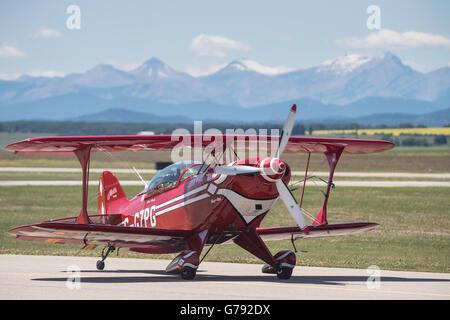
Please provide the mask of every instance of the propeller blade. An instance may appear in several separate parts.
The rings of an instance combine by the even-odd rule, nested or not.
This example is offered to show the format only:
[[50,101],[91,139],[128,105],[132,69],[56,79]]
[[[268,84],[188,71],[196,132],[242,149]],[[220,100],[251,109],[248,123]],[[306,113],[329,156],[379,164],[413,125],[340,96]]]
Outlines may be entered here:
[[241,165],[237,165],[235,166],[223,166],[215,167],[214,169],[215,173],[219,174],[230,175],[248,174],[261,173],[262,169],[256,167]]
[[275,155],[275,158],[279,158],[283,152],[286,146],[288,141],[291,136],[295,120],[296,110],[296,104],[294,104],[291,108],[290,113],[289,113],[284,125],[282,131],[279,144],[277,151]]
[[281,179],[280,179],[276,181],[276,183],[277,189],[280,197],[284,203],[291,215],[297,223],[300,228],[303,229],[307,227],[307,225],[305,220],[301,209],[296,202],[292,194],[288,188],[285,184]]

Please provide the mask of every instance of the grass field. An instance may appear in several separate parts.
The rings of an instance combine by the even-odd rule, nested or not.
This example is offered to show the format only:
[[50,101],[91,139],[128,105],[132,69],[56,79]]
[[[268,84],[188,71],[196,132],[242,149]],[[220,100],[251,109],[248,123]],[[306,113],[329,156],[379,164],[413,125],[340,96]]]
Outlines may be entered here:
[[[339,238],[298,240],[296,244],[298,248],[309,252],[298,256],[298,265],[317,266],[366,268],[374,264],[383,269],[398,270],[449,272],[450,234],[448,196],[448,188],[375,188],[339,188],[334,190],[329,203],[329,222],[362,221],[371,221],[380,223],[380,227],[364,234]],[[81,187],[0,187],[1,218],[0,227],[0,253],[7,254],[85,255],[100,256],[100,247],[92,251],[80,251],[80,246],[37,243],[17,240],[5,232],[12,227],[61,217],[78,215],[80,203]],[[216,261],[262,263],[238,246],[232,244],[213,247],[205,261]],[[263,222],[263,226],[293,225],[293,221],[279,200]],[[313,216],[318,211],[322,200],[322,194],[313,188],[309,188],[306,193],[304,206]],[[290,241],[273,241],[267,243],[272,252],[292,248]],[[122,250],[119,256],[138,257],[168,258],[174,255],[159,256],[138,254]],[[89,212],[94,215],[96,211],[95,192],[91,192],[89,202]],[[125,187],[125,191],[130,197],[140,191],[141,187]]]

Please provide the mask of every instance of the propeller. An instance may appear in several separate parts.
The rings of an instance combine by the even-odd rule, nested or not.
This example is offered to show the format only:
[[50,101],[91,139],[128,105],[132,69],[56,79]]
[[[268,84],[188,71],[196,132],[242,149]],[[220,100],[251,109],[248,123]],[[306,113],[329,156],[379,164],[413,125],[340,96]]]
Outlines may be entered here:
[[298,205],[289,189],[281,179],[276,181],[276,186],[280,197],[290,213],[293,218],[301,229],[305,229],[307,226],[306,222],[304,218],[303,213],[301,209]]
[[[277,179],[275,183],[280,197],[290,213],[293,218],[301,229],[305,229],[307,226],[303,213],[301,209],[298,205],[293,195],[286,185],[281,179]],[[281,136],[278,148],[275,154],[275,158],[279,159],[285,148],[291,135],[294,126],[296,111],[296,103],[291,108],[282,130]]]
[[294,104],[291,108],[282,130],[281,136],[278,148],[275,155],[275,158],[279,158],[284,150],[290,137],[291,136],[294,124],[296,112],[296,104]]
[[[308,233],[307,226],[302,210],[298,205],[293,195],[281,178],[284,174],[285,166],[279,158],[285,149],[289,139],[291,136],[294,125],[297,106],[294,104],[291,108],[283,127],[278,147],[274,157],[264,159],[261,163],[260,167],[256,167],[243,165],[215,167],[215,172],[218,174],[230,175],[249,174],[259,173],[267,180],[275,183],[279,195],[291,215],[301,229]],[[267,172],[272,172],[275,176],[272,175]],[[276,163],[275,168],[271,165]]]

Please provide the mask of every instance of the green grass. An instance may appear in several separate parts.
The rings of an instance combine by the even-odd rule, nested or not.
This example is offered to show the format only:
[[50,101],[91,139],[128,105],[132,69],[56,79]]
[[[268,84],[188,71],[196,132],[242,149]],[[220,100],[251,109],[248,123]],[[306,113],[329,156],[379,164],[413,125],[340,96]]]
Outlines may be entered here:
[[[305,239],[296,241],[297,248],[309,252],[297,256],[297,265],[314,266],[365,268],[374,264],[382,269],[420,271],[449,272],[450,232],[450,208],[448,204],[448,188],[347,188],[333,190],[329,203],[329,222],[370,221],[381,223],[379,228],[359,235],[324,239]],[[39,243],[17,240],[6,232],[9,228],[51,219],[78,215],[81,199],[81,187],[0,187],[0,253],[7,254],[83,255],[99,256],[101,248],[90,251],[80,251],[80,246]],[[263,263],[236,245],[231,244],[214,247],[204,261],[215,261],[257,263]],[[271,226],[294,225],[293,221],[281,202],[277,201],[273,209],[265,218],[262,226]],[[316,188],[310,187],[305,194],[304,208],[314,215],[318,212],[323,198]],[[274,254],[279,250],[292,248],[290,241],[271,241],[266,243]],[[170,258],[174,255],[148,255],[133,253],[127,250],[122,250],[119,256],[147,258]],[[91,189],[89,200],[89,213],[96,214],[96,198],[95,191]],[[140,186],[130,186],[124,188],[129,198],[141,190]]]

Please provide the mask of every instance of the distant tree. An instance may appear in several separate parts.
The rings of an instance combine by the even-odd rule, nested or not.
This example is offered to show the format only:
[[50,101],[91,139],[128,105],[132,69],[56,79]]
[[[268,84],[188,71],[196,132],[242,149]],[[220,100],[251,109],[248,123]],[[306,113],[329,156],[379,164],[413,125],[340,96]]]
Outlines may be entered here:
[[393,135],[391,134],[385,134],[381,135],[380,139],[383,140],[389,141],[393,142],[394,138],[393,140]]
[[409,137],[407,138],[403,138],[405,139],[401,140],[401,145],[404,146],[429,146],[429,144],[427,140],[413,137]]
[[398,125],[398,128],[414,128],[414,126],[410,123],[402,123]]
[[300,135],[304,135],[306,130],[306,129],[305,125],[301,124],[295,124],[293,130],[293,134]]
[[434,137],[434,144],[441,145],[446,144],[447,142],[447,137],[444,135],[439,135]]

